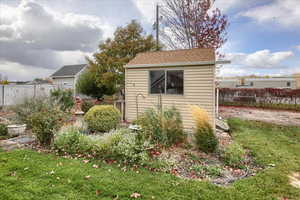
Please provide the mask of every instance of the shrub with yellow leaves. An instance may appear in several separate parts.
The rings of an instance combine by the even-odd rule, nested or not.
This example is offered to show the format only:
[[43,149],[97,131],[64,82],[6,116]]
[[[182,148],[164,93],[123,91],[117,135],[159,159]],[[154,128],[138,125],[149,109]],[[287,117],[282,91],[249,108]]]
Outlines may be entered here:
[[209,124],[210,119],[208,114],[206,110],[203,109],[196,105],[190,105],[190,109],[192,114],[192,116],[196,124],[196,130],[194,134],[196,144],[199,149],[200,150],[207,153],[216,151],[218,145],[218,141],[215,135],[212,127],[210,123]]

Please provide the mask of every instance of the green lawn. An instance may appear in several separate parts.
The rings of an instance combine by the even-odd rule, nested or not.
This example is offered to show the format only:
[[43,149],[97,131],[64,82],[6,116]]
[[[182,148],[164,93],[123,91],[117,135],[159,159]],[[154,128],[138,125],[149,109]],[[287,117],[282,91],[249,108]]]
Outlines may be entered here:
[[[140,170],[140,173],[130,171],[124,172],[116,166],[99,163],[100,167],[96,169],[91,166],[97,162],[85,164],[81,161],[62,158],[52,155],[48,155],[28,150],[22,150],[10,152],[0,152],[0,199],[7,200],[30,199],[39,200],[52,199],[56,200],[65,199],[131,199],[130,195],[135,192],[142,194],[139,199],[161,199],[165,200],[170,199],[213,199],[221,199],[219,200],[234,199],[242,200],[251,199],[279,199],[284,197],[290,199],[300,199],[300,189],[294,188],[288,184],[287,174],[296,171],[300,171],[300,128],[284,127],[255,122],[243,121],[233,118],[230,122],[234,129],[232,134],[236,140],[244,147],[250,150],[256,158],[258,163],[265,166],[272,164],[276,165],[266,169],[255,176],[238,181],[228,187],[220,187],[206,182],[183,180],[167,174],[161,173],[154,173],[144,170]],[[100,195],[96,195],[96,190],[100,191]],[[54,170],[54,174],[49,173]],[[84,178],[89,175],[89,179]]]

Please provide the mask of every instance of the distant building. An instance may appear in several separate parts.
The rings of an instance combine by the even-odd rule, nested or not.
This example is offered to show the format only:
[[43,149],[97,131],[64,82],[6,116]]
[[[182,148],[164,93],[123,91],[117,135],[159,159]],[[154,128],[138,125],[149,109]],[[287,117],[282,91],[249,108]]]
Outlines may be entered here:
[[300,75],[293,75],[295,76],[275,77],[263,77],[245,78],[241,77],[237,78],[219,78],[218,80],[219,84],[219,88],[268,88],[295,89],[300,88]]
[[67,65],[62,67],[58,70],[52,75],[50,76],[53,82],[53,84],[63,88],[66,88],[73,89],[75,94],[76,83],[81,73],[82,74],[84,72],[87,67],[87,65],[85,64],[81,64],[79,65]]

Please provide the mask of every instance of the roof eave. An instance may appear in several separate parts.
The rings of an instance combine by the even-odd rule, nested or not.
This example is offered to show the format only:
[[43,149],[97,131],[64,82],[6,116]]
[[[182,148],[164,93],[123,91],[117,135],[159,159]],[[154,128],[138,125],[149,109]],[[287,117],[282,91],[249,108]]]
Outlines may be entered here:
[[170,67],[187,66],[200,66],[207,65],[224,64],[229,64],[232,62],[225,60],[221,60],[219,61],[208,61],[190,62],[186,62],[168,63],[150,64],[128,64],[123,67],[126,68],[142,68],[159,67]]
[[52,75],[49,77],[54,78],[75,78],[76,75],[60,76],[54,76]]
[[169,67],[186,66],[191,66],[208,65],[214,65],[217,63],[214,61],[202,61],[200,62],[186,62],[170,63],[166,63],[150,64],[128,64],[123,67],[128,68],[141,68],[158,67]]

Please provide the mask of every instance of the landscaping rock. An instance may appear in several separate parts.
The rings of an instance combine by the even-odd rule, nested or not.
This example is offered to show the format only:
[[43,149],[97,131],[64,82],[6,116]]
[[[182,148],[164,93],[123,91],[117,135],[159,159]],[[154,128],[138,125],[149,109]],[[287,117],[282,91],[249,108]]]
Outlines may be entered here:
[[0,141],[0,148],[4,150],[5,151],[9,151],[17,149],[26,147],[28,145],[33,144],[31,143],[35,142],[35,138],[34,138],[31,136],[19,136],[21,137],[10,138],[12,139],[4,140]]
[[216,118],[216,127],[221,130],[225,131],[229,131],[230,128],[228,124],[223,120]]

